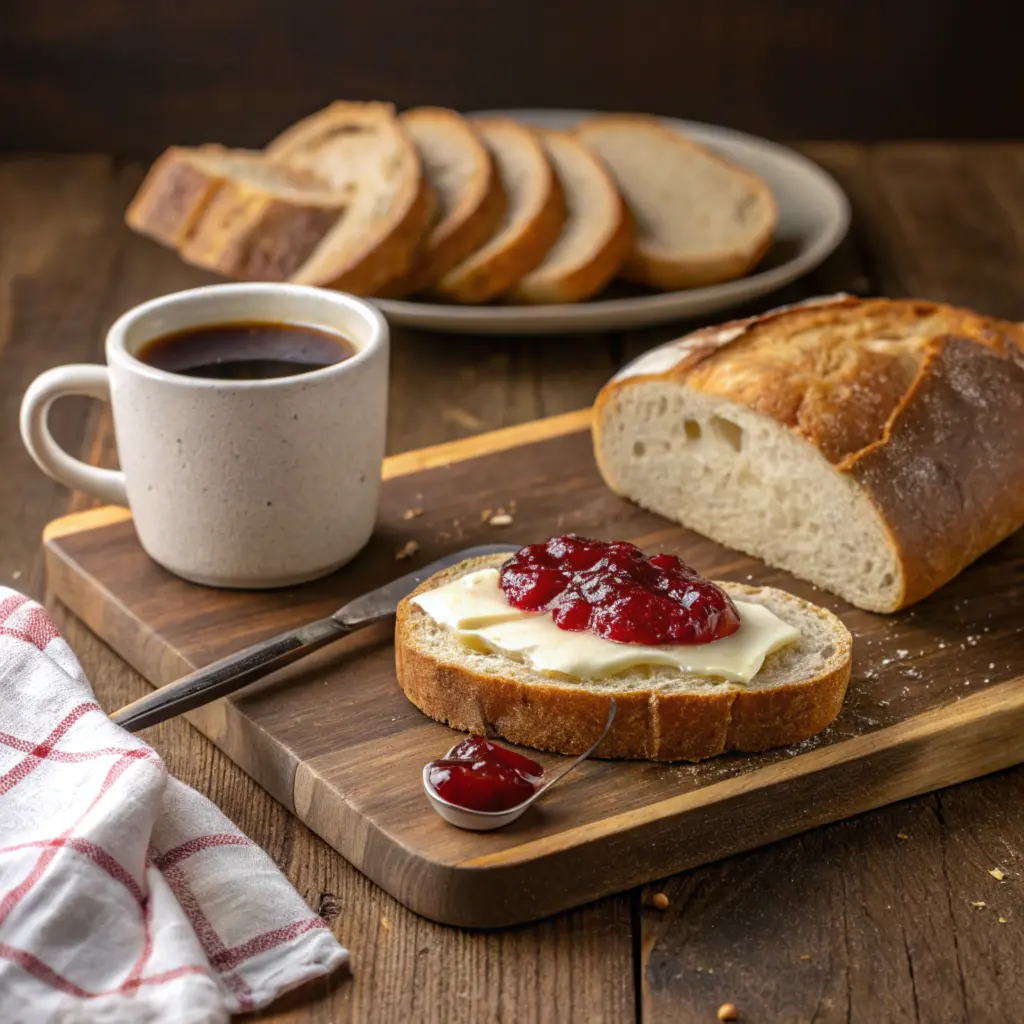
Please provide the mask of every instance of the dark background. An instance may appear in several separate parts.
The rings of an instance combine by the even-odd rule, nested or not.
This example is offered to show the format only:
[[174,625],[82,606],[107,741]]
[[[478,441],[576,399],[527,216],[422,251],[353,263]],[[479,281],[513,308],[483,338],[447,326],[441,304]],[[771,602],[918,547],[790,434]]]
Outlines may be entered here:
[[0,0],[0,146],[9,150],[103,151],[126,156],[149,156],[171,142],[259,146],[288,123],[335,98],[391,99],[400,107],[432,102],[465,110],[490,107],[551,106],[647,111],[711,121],[782,139],[998,138],[1024,136],[1024,51],[1020,0],[859,0],[432,0]]

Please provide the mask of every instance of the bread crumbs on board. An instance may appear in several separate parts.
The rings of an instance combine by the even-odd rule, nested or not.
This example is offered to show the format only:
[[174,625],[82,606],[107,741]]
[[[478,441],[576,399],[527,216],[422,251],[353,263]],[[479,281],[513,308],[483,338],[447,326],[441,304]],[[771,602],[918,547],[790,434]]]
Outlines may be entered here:
[[395,553],[395,560],[403,560],[413,557],[419,550],[420,545],[414,540],[409,540],[400,548]]
[[999,882],[1003,882],[1005,879],[1005,874],[1002,870],[998,868],[993,868],[988,873]]

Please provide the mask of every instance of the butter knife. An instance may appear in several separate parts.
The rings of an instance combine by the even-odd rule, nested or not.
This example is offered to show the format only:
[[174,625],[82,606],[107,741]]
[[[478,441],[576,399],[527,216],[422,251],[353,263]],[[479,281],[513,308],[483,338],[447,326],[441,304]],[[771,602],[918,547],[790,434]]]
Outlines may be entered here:
[[399,602],[427,578],[466,559],[491,554],[512,553],[516,546],[496,544],[471,547],[436,560],[350,602],[329,616],[260,642],[208,665],[174,682],[159,688],[114,713],[111,720],[131,732],[156,724],[233,692],[329,644],[365,627],[394,616]]

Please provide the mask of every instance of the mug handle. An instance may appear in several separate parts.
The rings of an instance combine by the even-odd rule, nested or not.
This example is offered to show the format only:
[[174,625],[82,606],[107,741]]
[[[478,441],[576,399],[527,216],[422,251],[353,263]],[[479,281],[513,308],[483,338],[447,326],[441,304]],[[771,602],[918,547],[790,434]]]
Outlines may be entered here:
[[20,411],[20,427],[22,439],[30,455],[45,473],[59,482],[94,495],[109,503],[128,506],[124,472],[93,467],[70,455],[57,444],[48,428],[48,413],[54,401],[63,396],[78,395],[110,402],[110,381],[108,367],[92,364],[75,364],[53,368],[40,375],[25,392]]

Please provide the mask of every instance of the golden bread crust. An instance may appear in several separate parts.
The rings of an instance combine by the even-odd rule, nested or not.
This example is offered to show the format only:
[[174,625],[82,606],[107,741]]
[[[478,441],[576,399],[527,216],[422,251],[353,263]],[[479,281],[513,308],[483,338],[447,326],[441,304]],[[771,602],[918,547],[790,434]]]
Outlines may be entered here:
[[888,530],[905,580],[901,598],[889,611],[895,611],[927,596],[1024,523],[1024,326],[983,316],[969,309],[918,300],[867,299],[839,296],[788,307],[692,333],[667,347],[664,354],[678,356],[671,365],[645,374],[642,358],[606,385],[596,400],[593,431],[598,464],[606,481],[613,479],[601,456],[604,421],[617,394],[643,380],[675,381],[685,388],[744,405],[777,421],[808,442],[842,473],[850,475],[867,493]]

